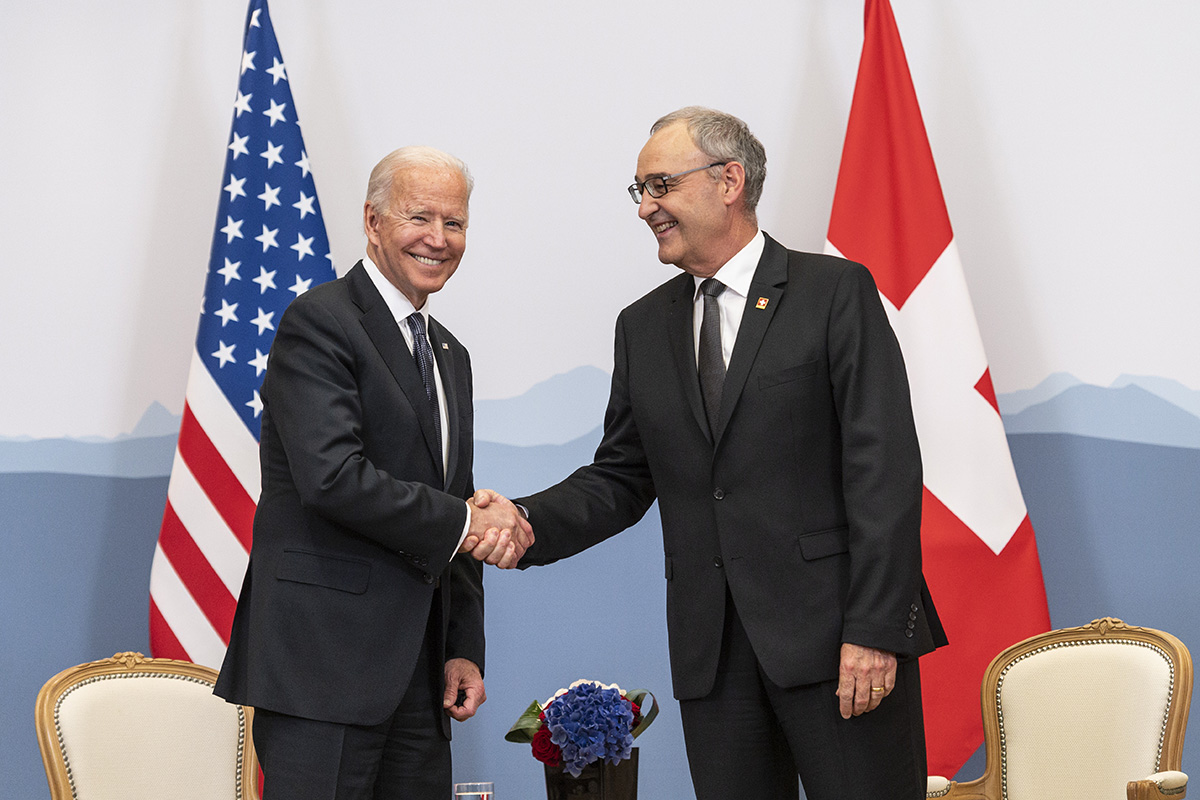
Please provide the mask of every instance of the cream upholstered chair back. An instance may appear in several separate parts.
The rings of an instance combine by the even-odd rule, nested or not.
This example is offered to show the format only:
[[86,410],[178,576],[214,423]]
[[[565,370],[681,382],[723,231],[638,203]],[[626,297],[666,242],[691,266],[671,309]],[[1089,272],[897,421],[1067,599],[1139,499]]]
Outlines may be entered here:
[[128,652],[65,670],[44,684],[37,701],[37,733],[53,800],[97,800],[143,798],[257,800],[257,765],[250,737],[251,709],[229,704],[212,694],[216,671],[190,662],[146,658],[139,653]]
[[1000,729],[1005,796],[1012,799],[1041,797],[1047,785],[1071,787],[1055,796],[1086,799],[1123,796],[1128,779],[1158,773],[1176,686],[1176,665],[1171,653],[1154,641],[1119,635],[1048,640],[1012,659],[998,671],[995,700]]
[[1179,772],[1192,686],[1192,667],[1189,652],[1177,638],[1161,631],[1130,626],[1114,618],[1103,618],[1085,626],[1042,633],[1009,648],[994,659],[983,678],[983,707],[987,769],[980,780],[958,784],[930,779],[930,796],[953,798],[987,798],[997,800],[1096,800],[1150,797],[1183,797],[1187,777]]

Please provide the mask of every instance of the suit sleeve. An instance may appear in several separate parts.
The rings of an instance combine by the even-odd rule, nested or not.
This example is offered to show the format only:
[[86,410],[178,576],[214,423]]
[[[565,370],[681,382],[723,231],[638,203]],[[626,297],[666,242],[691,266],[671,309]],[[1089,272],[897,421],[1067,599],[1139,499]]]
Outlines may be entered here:
[[921,458],[912,413],[907,377],[901,352],[869,271],[856,263],[845,270],[835,286],[828,341],[832,385],[842,436],[843,491],[850,536],[851,576],[843,623],[843,641],[903,654],[914,650],[910,621],[922,585],[920,539],[922,484]]
[[449,567],[449,577],[451,584],[451,600],[445,651],[445,659],[464,658],[475,663],[483,675],[485,662],[483,563],[467,555],[459,555],[452,560]]
[[[464,658],[474,663],[479,669],[482,677],[485,670],[484,592],[483,581],[483,563],[465,554],[452,557],[449,567],[450,593],[451,598],[445,652],[445,659]],[[473,416],[473,383],[469,357],[465,356],[467,367],[465,374],[468,391],[462,402],[469,404]],[[475,490],[472,475],[466,486],[466,494],[471,497]]]
[[263,463],[264,472],[280,469],[282,476],[264,475],[264,495],[272,485],[293,485],[304,508],[415,560],[437,575],[448,565],[468,512],[463,501],[418,480],[404,480],[381,469],[367,457],[364,439],[364,411],[360,382],[362,365],[339,318],[320,303],[298,298],[284,314],[274,341],[263,391],[264,403],[283,450],[284,463]]
[[623,315],[617,320],[612,384],[604,421],[604,433],[592,464],[580,468],[562,482],[539,493],[515,501],[529,509],[536,540],[520,561],[521,567],[547,564],[580,552],[626,529],[641,519],[655,499],[654,483],[638,431],[629,394],[627,342]]

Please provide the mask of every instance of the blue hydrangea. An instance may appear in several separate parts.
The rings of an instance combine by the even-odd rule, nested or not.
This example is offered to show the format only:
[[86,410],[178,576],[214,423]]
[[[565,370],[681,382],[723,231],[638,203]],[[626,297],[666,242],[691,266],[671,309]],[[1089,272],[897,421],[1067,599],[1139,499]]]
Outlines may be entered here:
[[630,705],[615,688],[605,688],[597,683],[586,682],[574,685],[565,693],[555,698],[544,711],[546,724],[551,734],[551,741],[562,749],[563,769],[576,778],[585,766],[603,758],[612,764],[630,757],[633,741],[632,733],[633,715]]

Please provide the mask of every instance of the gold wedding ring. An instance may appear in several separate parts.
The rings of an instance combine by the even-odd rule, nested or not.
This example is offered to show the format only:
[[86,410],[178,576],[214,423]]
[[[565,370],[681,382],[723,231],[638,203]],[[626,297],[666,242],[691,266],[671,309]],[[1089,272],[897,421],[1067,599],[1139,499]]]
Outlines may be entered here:
[[886,690],[882,687],[872,687],[871,690],[873,692],[882,692]]

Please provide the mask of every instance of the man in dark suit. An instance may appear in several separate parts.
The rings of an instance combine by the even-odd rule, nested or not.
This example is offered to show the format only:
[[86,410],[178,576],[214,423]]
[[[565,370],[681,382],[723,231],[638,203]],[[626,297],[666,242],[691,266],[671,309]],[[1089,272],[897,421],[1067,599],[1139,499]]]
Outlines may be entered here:
[[640,154],[631,194],[658,242],[658,258],[685,271],[622,311],[617,322],[613,379],[602,439],[593,463],[541,493],[519,500],[540,535],[520,565],[544,564],[572,555],[634,524],[657,497],[662,520],[671,666],[697,798],[748,800],[798,796],[797,774],[810,800],[848,797],[899,800],[924,797],[925,757],[917,657],[945,640],[920,573],[921,463],[902,357],[872,278],[863,266],[836,258],[789,251],[758,231],[755,210],[765,176],[765,152],[741,120],[709,109],[686,108],[658,120]]
[[471,505],[473,437],[471,369],[466,349],[429,314],[428,295],[439,291],[456,269],[464,253],[471,179],[462,161],[432,148],[402,148],[382,160],[372,173],[363,212],[368,254],[344,277],[297,296],[280,321],[264,383],[261,446],[262,492],[255,518],[253,547],[216,693],[230,701],[255,707],[254,742],[265,772],[267,796],[284,800],[400,797],[443,800],[451,794],[450,718],[467,719],[485,699],[482,561],[512,567],[531,540],[531,531],[511,505],[494,504],[483,510]]

